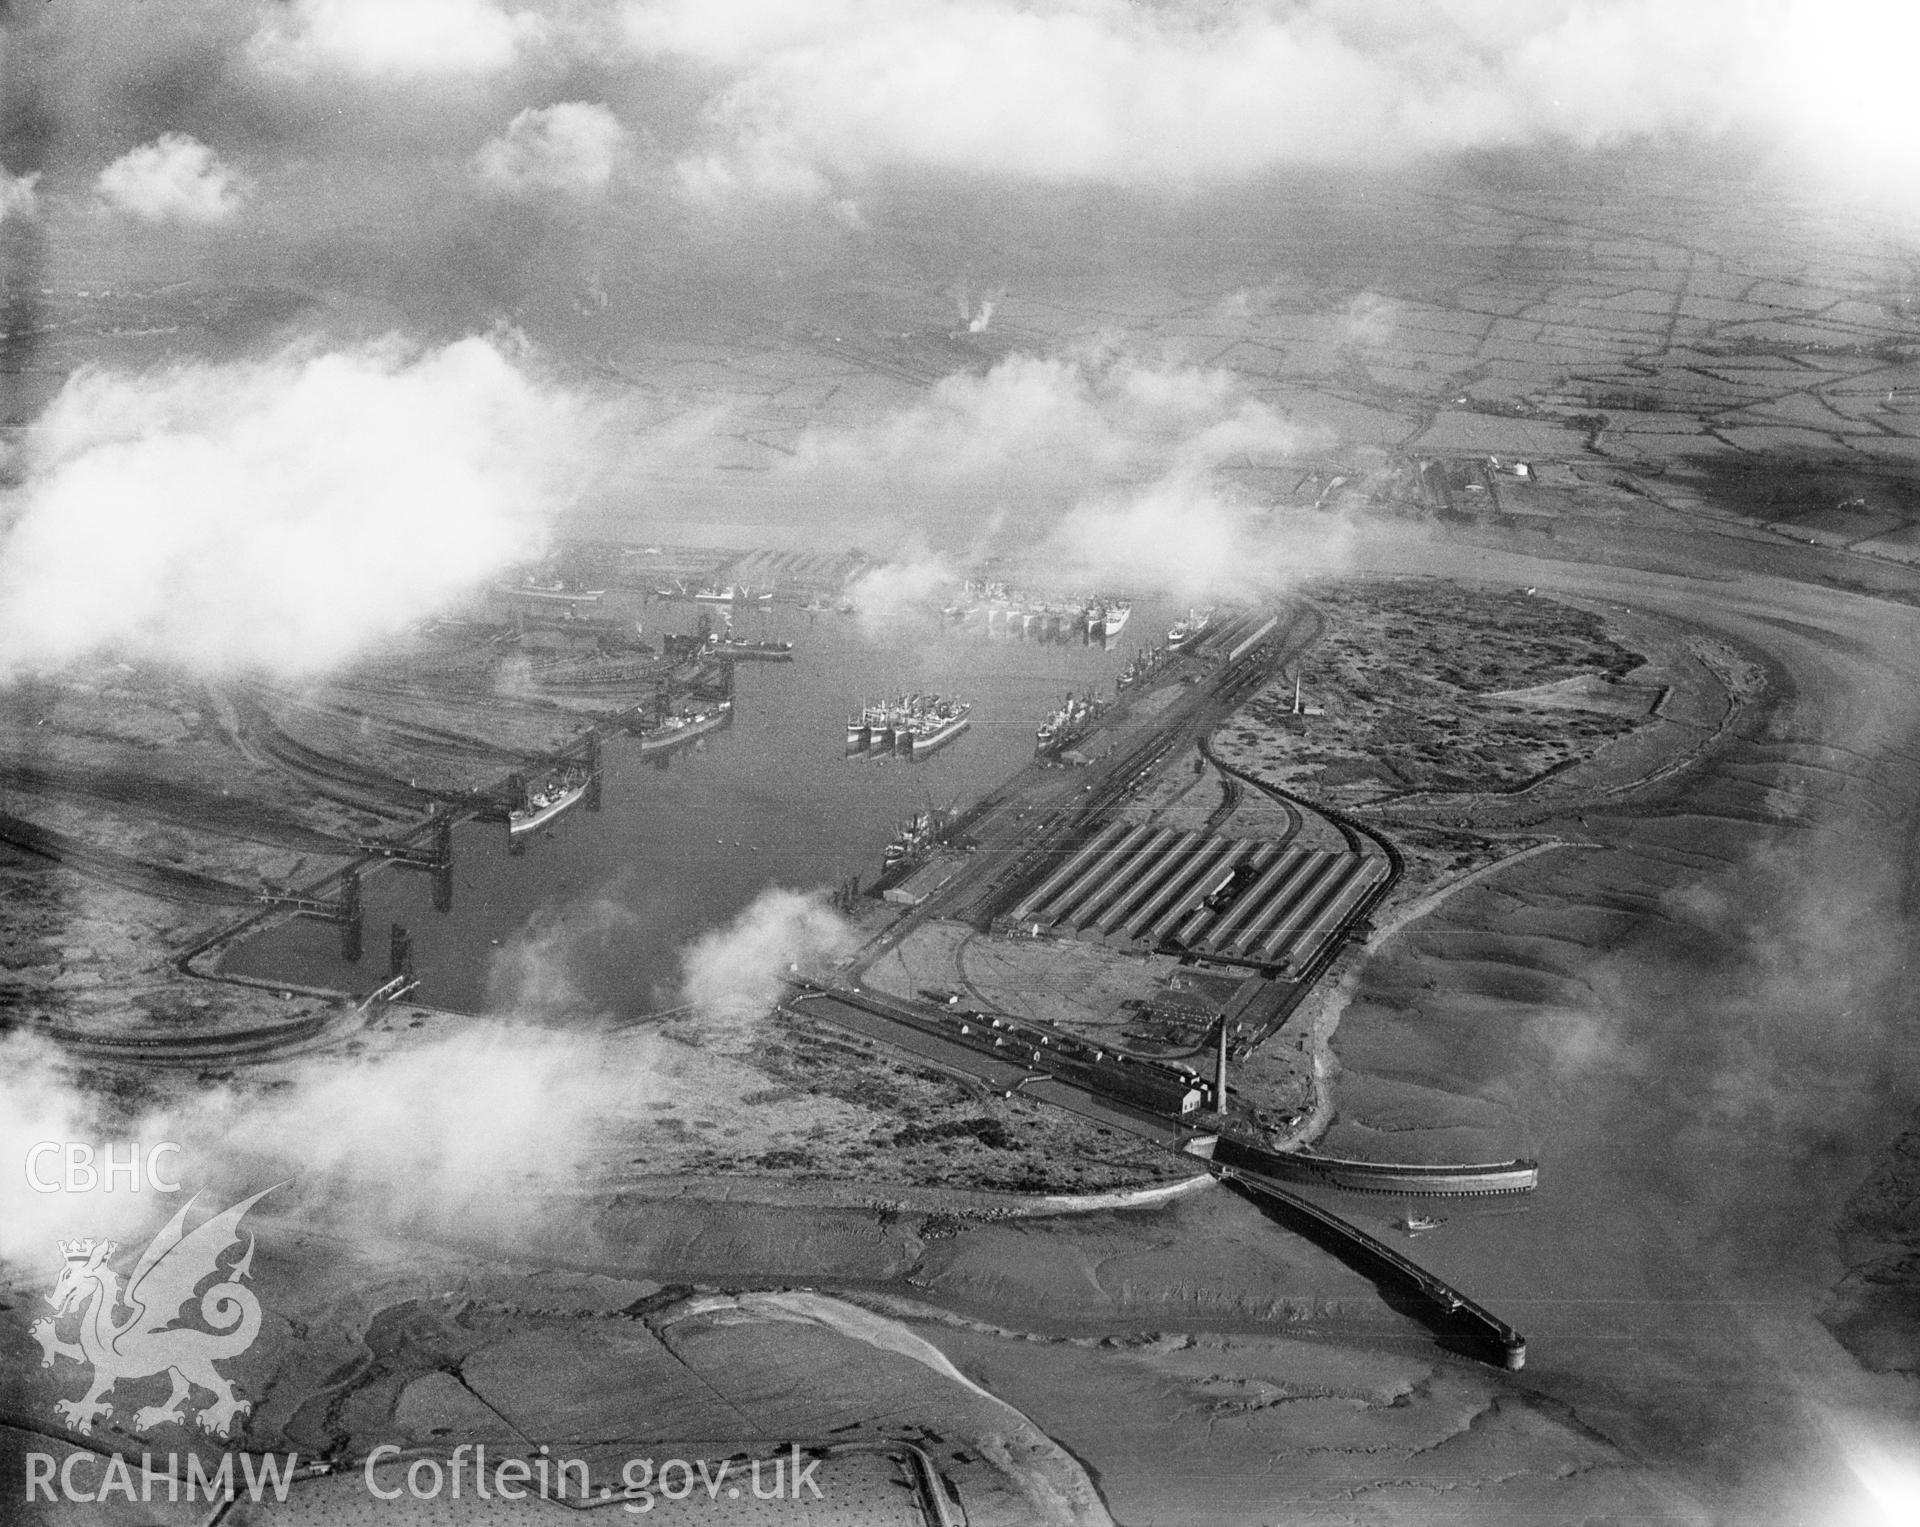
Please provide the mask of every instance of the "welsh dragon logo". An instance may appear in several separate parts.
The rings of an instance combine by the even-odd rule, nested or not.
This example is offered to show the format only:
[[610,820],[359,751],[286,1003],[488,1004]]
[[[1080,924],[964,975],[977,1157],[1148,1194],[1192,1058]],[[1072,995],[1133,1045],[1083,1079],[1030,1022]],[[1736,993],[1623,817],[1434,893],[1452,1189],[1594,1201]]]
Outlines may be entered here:
[[[262,1325],[260,1303],[244,1282],[250,1272],[255,1243],[249,1235],[245,1253],[228,1267],[221,1260],[240,1243],[237,1224],[270,1187],[207,1219],[190,1233],[184,1227],[193,1199],[180,1209],[141,1254],[122,1292],[119,1276],[107,1267],[117,1243],[87,1240],[59,1243],[65,1263],[49,1300],[55,1314],[35,1322],[30,1331],[42,1347],[44,1368],[60,1357],[93,1366],[92,1384],[81,1399],[56,1401],[53,1411],[82,1433],[91,1433],[95,1418],[112,1415],[107,1397],[118,1383],[167,1373],[173,1389],[165,1404],[139,1407],[132,1421],[137,1433],[167,1422],[186,1424],[185,1404],[195,1389],[207,1390],[215,1398],[192,1418],[202,1430],[224,1438],[251,1406],[238,1398],[214,1364],[246,1352]],[[178,1324],[184,1308],[210,1276],[221,1278],[198,1296],[199,1316],[211,1330]],[[78,1342],[60,1341],[57,1328],[69,1315],[78,1318]]]

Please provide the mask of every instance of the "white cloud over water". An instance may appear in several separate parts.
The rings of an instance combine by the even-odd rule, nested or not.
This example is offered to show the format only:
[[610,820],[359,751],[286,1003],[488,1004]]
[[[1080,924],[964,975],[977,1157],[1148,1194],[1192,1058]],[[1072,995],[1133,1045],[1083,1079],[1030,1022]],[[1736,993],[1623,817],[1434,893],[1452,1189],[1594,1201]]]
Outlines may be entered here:
[[27,434],[23,485],[0,500],[0,677],[52,666],[99,648],[221,671],[256,668],[286,674],[321,672],[543,544],[548,522],[572,500],[589,470],[601,413],[592,399],[544,380],[502,342],[472,338],[424,351],[393,341],[345,351],[292,350],[266,359],[226,364],[192,362],[150,372],[87,370],[75,374]]

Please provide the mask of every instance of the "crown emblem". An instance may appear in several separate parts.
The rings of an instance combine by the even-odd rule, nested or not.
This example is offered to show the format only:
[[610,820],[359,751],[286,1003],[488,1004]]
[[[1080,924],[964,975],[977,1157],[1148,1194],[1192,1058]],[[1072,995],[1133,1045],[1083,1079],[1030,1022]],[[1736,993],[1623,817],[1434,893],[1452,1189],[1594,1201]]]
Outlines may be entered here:
[[[79,1240],[59,1242],[59,1248],[65,1260],[71,1263],[85,1262],[91,1258],[97,1243],[92,1237]],[[107,1251],[111,1251],[111,1243],[103,1243]]]

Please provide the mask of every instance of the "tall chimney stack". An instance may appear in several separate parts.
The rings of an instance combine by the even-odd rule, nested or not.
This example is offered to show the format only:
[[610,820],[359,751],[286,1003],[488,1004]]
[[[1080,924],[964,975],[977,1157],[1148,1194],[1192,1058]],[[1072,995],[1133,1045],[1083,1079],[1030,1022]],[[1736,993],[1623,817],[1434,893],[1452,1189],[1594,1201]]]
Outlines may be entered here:
[[1228,1023],[1224,1011],[1219,1022],[1219,1034],[1215,1086],[1215,1109],[1223,1115],[1227,1112]]

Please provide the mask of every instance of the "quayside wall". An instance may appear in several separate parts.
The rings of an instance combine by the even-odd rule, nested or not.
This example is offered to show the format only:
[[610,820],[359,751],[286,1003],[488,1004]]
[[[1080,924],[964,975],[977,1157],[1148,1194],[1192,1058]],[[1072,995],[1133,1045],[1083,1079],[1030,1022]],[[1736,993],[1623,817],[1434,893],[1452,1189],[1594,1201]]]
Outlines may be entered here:
[[1253,1196],[1279,1204],[1286,1212],[1311,1222],[1313,1229],[1333,1241],[1338,1250],[1369,1266],[1374,1273],[1422,1297],[1431,1307],[1442,1332],[1468,1344],[1512,1371],[1524,1367],[1527,1341],[1515,1328],[1386,1244],[1334,1214],[1257,1173],[1215,1162],[1214,1174]]
[[1524,1159],[1493,1163],[1438,1165],[1383,1163],[1289,1152],[1269,1151],[1223,1136],[1213,1148],[1212,1159],[1221,1164],[1249,1171],[1281,1181],[1403,1196],[1487,1196],[1530,1192],[1538,1185],[1538,1163]]

